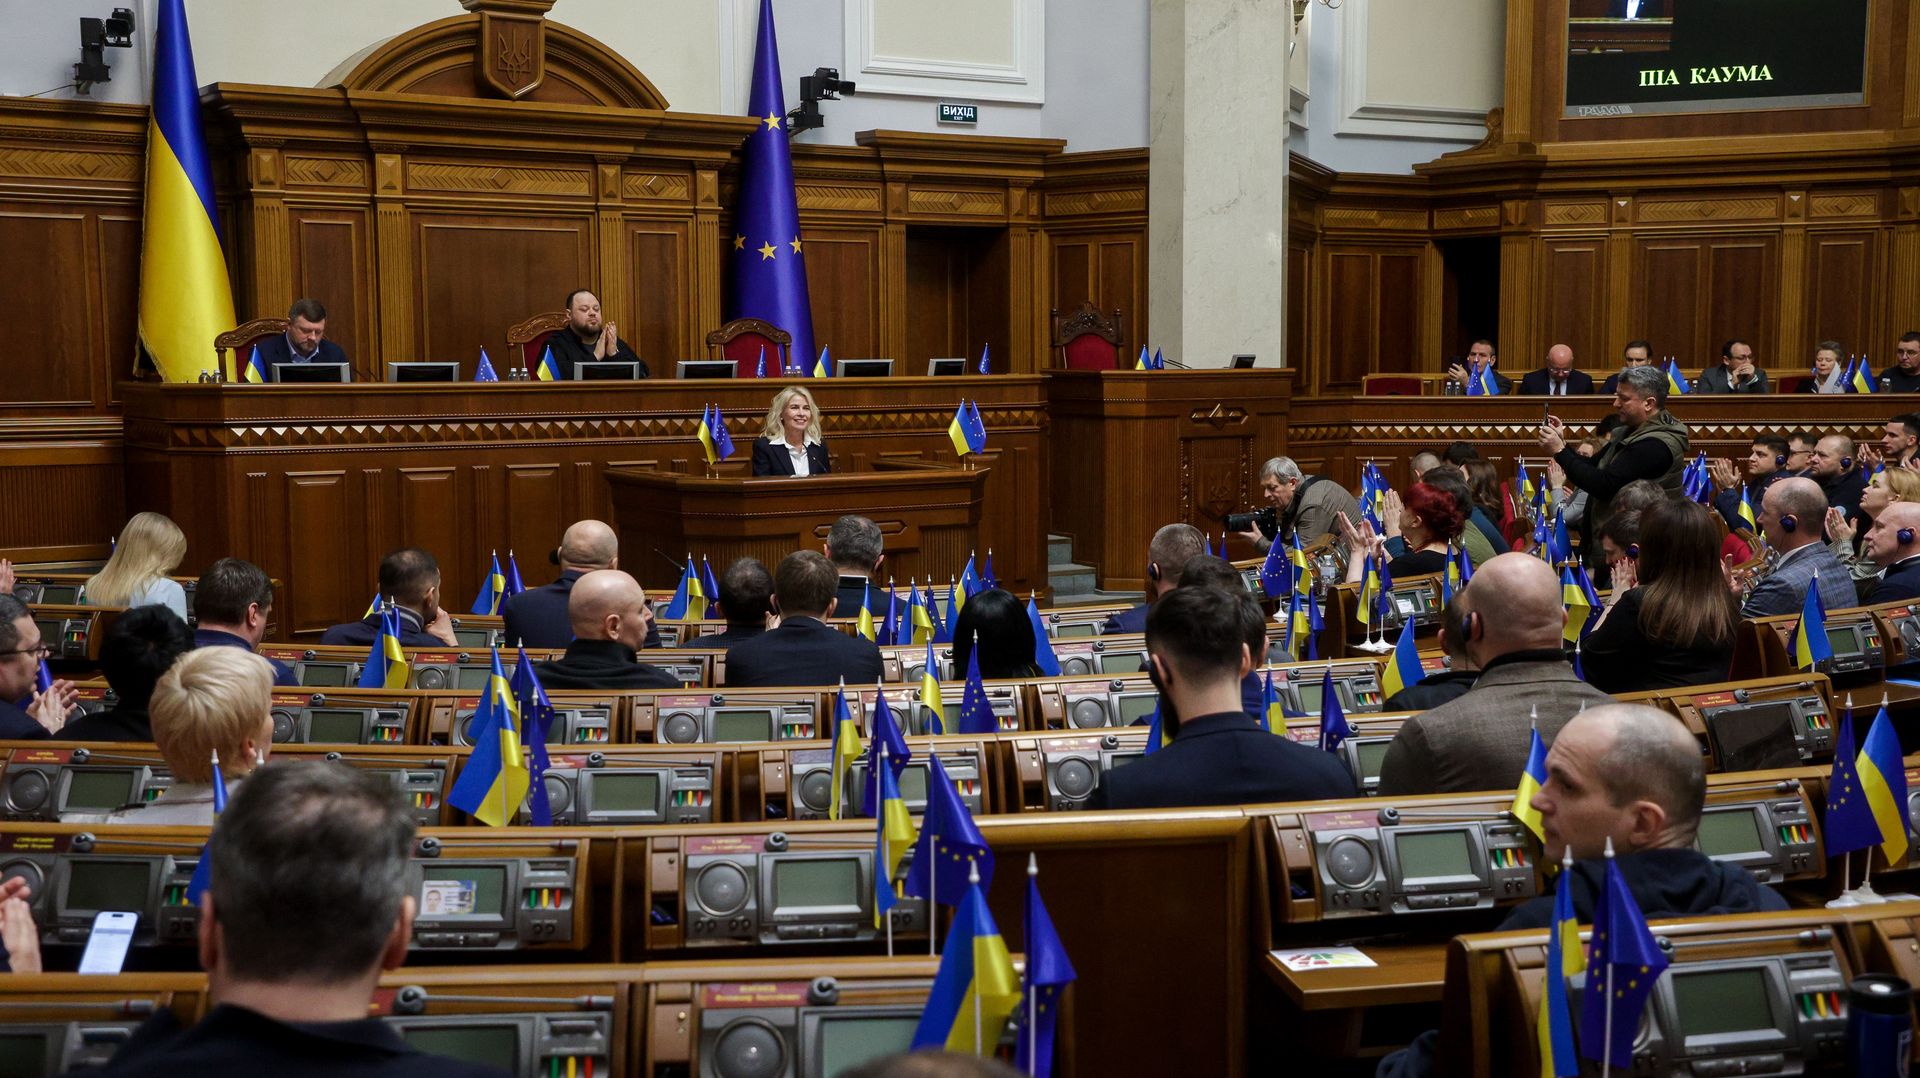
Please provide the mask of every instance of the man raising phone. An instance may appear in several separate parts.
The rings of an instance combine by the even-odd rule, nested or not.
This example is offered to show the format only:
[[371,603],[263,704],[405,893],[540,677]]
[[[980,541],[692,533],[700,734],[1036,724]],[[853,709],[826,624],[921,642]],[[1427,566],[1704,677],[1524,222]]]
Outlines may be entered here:
[[1610,515],[1613,497],[1627,484],[1640,479],[1656,480],[1670,495],[1679,493],[1689,446],[1689,429],[1664,408],[1667,388],[1666,373],[1650,366],[1623,370],[1616,388],[1614,406],[1623,425],[1593,459],[1580,456],[1567,442],[1563,423],[1549,414],[1537,435],[1539,445],[1559,464],[1571,485],[1589,494],[1589,507],[1582,524],[1583,544],[1591,566],[1597,566],[1599,545],[1592,541],[1592,529]]

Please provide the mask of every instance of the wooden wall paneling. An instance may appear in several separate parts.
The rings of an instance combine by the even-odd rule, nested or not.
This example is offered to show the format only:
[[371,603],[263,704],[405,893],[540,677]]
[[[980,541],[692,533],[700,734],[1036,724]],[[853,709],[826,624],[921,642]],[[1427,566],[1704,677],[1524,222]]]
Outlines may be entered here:
[[0,534],[0,556],[13,561],[56,560],[105,557],[125,518],[122,488],[124,461],[117,425],[95,420],[66,420],[58,433],[43,423],[0,420],[0,500],[17,508]]
[[1357,389],[1362,377],[1371,370],[1375,344],[1376,320],[1373,316],[1376,308],[1374,257],[1369,251],[1330,247],[1326,253],[1328,330],[1325,368],[1312,390],[1324,392],[1335,386]]
[[1376,258],[1376,299],[1373,311],[1374,323],[1373,346],[1365,372],[1412,368],[1419,368],[1421,355],[1431,355],[1426,329],[1428,307],[1422,281],[1422,265],[1427,253],[1421,248],[1382,250]]
[[1718,357],[1721,343],[1735,337],[1749,341],[1757,361],[1765,365],[1780,365],[1782,356],[1775,315],[1781,287],[1779,241],[1777,234],[1728,237],[1716,237],[1708,243],[1709,288],[1706,321],[1708,350],[1700,356],[1702,364]]
[[[880,316],[882,293],[880,253],[884,237],[880,229],[824,228],[808,230],[803,241],[809,292],[813,304],[815,345],[842,357],[877,356],[882,343]],[[817,356],[795,356],[794,360],[809,369]]]
[[[557,577],[558,569],[548,560],[548,552],[558,546],[563,530],[576,520],[587,519],[562,479],[564,465],[557,461],[550,463],[502,465],[496,468],[474,469],[476,497],[486,494],[491,500],[490,510],[478,514],[496,530],[476,537],[490,550],[500,543],[503,559],[513,550],[525,584],[534,588]],[[483,479],[481,471],[492,473]]]
[[[459,359],[464,377],[472,376],[480,347],[503,348],[505,328],[536,313],[560,309],[567,291],[593,279],[592,218],[586,215],[439,214],[413,213],[410,223],[416,238],[416,303],[418,334],[406,355],[387,355],[383,359]],[[617,323],[622,312],[612,311]]]
[[325,629],[349,611],[362,611],[375,588],[375,576],[356,572],[353,532],[366,536],[365,530],[341,525],[365,519],[359,508],[370,503],[350,497],[348,473],[342,469],[286,472],[280,502],[284,507],[283,548],[265,550],[256,559],[262,568],[288,584],[286,597],[277,597],[278,620],[285,633],[317,632]]
[[1304,370],[1309,366],[1311,342],[1314,338],[1311,329],[1316,303],[1315,281],[1313,272],[1314,254],[1311,244],[1295,243],[1290,236],[1286,262],[1287,288],[1287,332],[1285,364],[1296,370]]
[[483,535],[477,534],[470,493],[462,490],[462,471],[451,466],[429,467],[396,466],[388,470],[383,481],[391,485],[390,503],[396,511],[390,540],[374,556],[376,560],[391,550],[404,546],[418,547],[436,556],[442,572],[442,603],[459,610],[461,598],[477,593],[482,569],[473,555],[475,548],[493,546]]
[[[1056,235],[1050,236],[1051,270],[1050,310],[1059,312],[1064,316],[1074,310],[1084,301],[1095,301],[1094,275],[1095,259],[1093,238],[1085,235]],[[1050,342],[1051,332],[1050,326],[1048,332]]]
[[[1500,279],[1499,328],[1495,342],[1498,356],[1523,357],[1540,352],[1537,295],[1540,254],[1534,226],[1536,215],[1532,201],[1507,198],[1500,203]],[[1516,369],[1509,359],[1509,370]]]
[[[1564,343],[1573,349],[1577,365],[1593,367],[1612,351],[1606,344],[1606,245],[1603,237],[1550,238],[1543,243],[1545,262],[1542,300],[1544,335],[1549,344]],[[1544,350],[1537,356],[1508,354],[1506,365],[1515,375],[1544,364]]]
[[1711,354],[1706,346],[1710,334],[1705,317],[1707,298],[1704,288],[1705,253],[1703,244],[1696,239],[1640,239],[1637,253],[1639,290],[1636,300],[1638,320],[1657,355],[1677,356],[1683,366],[1700,366]]
[[1804,339],[1786,342],[1786,353],[1781,359],[1788,361],[1803,356],[1810,361],[1814,345],[1822,339],[1838,340],[1849,354],[1864,352],[1879,358],[1872,346],[1879,343],[1872,335],[1873,312],[1879,305],[1880,275],[1874,272],[1878,233],[1872,231],[1818,232],[1809,233],[1803,296]]
[[95,226],[87,212],[31,203],[0,201],[0,305],[11,313],[5,396],[8,410],[17,413],[29,409],[85,410],[96,402],[94,378],[101,342],[101,311],[85,309],[96,277],[91,268]]
[[650,219],[625,221],[627,258],[631,279],[623,311],[615,312],[621,334],[648,364],[653,377],[672,377],[676,360],[705,358],[704,335],[697,322],[699,304],[693,284],[693,262],[689,221]]
[[1147,325],[1145,236],[1143,231],[1103,238],[1097,245],[1099,306],[1105,311],[1121,310],[1123,317],[1119,361],[1124,366],[1150,338]]
[[[343,346],[360,380],[382,380],[386,374],[373,344],[373,285],[370,257],[371,216],[363,209],[294,207],[289,210],[291,289],[293,296],[317,298],[327,309],[327,337]],[[286,314],[286,306],[253,310],[253,317],[278,317]],[[430,358],[397,356],[393,359]]]

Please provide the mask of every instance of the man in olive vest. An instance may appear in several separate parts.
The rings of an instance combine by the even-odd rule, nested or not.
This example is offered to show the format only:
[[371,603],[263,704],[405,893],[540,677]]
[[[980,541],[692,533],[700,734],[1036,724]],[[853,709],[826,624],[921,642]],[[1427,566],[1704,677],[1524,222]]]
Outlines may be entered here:
[[1566,443],[1562,421],[1552,416],[1538,432],[1539,445],[1559,463],[1571,484],[1589,494],[1589,508],[1580,526],[1590,566],[1596,562],[1599,544],[1591,541],[1593,529],[1610,515],[1613,497],[1628,483],[1641,479],[1655,480],[1671,495],[1679,494],[1689,450],[1689,429],[1664,409],[1667,387],[1666,374],[1653,365],[1622,370],[1616,388],[1614,405],[1622,425],[1594,458],[1583,458]]

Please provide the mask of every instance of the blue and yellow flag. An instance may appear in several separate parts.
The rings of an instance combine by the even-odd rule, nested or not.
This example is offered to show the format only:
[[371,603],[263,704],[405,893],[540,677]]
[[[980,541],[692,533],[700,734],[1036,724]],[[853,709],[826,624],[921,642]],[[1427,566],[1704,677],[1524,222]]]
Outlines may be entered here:
[[1561,581],[1566,618],[1563,627],[1563,638],[1566,643],[1576,643],[1582,639],[1587,625],[1594,612],[1594,607],[1575,575],[1570,565],[1563,565],[1561,569]]
[[382,615],[379,631],[373,641],[356,686],[360,688],[408,688],[410,669],[399,639],[400,630],[398,610],[390,607]]
[[1134,369],[1137,371],[1142,371],[1151,369],[1151,363],[1146,345],[1142,344]]
[[507,825],[526,797],[531,783],[519,740],[519,708],[495,648],[487,690],[470,727],[471,755],[447,796],[448,803],[486,824],[497,827]]
[[1162,701],[1158,699],[1148,722],[1148,736],[1142,755],[1150,755],[1171,743],[1174,738],[1162,721]]
[[1826,632],[1824,604],[1819,592],[1817,571],[1811,579],[1804,598],[1802,616],[1796,625],[1790,641],[1790,648],[1796,667],[1805,670],[1815,669],[1817,663],[1832,660],[1831,644]]
[[470,613],[477,615],[498,615],[505,599],[507,579],[501,568],[496,551],[492,553],[490,568],[485,577],[481,588],[470,608]]
[[1668,382],[1670,393],[1674,394],[1685,395],[1690,393],[1692,388],[1690,383],[1678,368],[1676,359],[1670,356],[1664,369]]
[[1319,746],[1324,751],[1335,752],[1345,740],[1353,735],[1353,730],[1347,722],[1331,676],[1331,665],[1325,674],[1323,683]]
[[219,232],[212,172],[203,134],[199,95],[184,0],[160,0],[154,39],[154,66],[148,134],[138,309],[138,337],[165,381],[188,382],[216,368],[215,336],[236,326],[235,310]]
[[1270,667],[1265,672],[1259,723],[1263,729],[1269,732],[1284,735],[1286,731],[1285,720],[1285,707],[1274,685],[1273,672]]
[[966,403],[963,399],[957,407],[947,429],[947,434],[953,449],[957,456],[964,458],[974,451],[967,430],[968,419]]
[[1670,961],[1648,928],[1643,914],[1619,871],[1610,837],[1607,842],[1605,884],[1595,903],[1593,928],[1586,963],[1587,989],[1584,993],[1579,1046],[1580,1055],[1589,1059],[1607,1059],[1623,1072],[1633,1066],[1633,1045],[1638,1036],[1644,1006]]
[[733,306],[731,318],[754,317],[770,323],[791,335],[789,355],[803,357],[813,351],[814,335],[790,152],[784,93],[771,0],[761,0],[749,96],[749,111],[758,122],[740,147],[739,191],[735,201],[735,230],[730,247]]
[[975,872],[980,886],[990,886],[995,866],[994,856],[954,783],[937,757],[929,753],[926,804],[903,888],[904,894],[958,907]]
[[976,568],[975,555],[970,551],[969,558],[960,575],[959,580],[961,588],[958,598],[959,605],[953,607],[953,611],[956,615],[964,606],[965,602],[986,588]]
[[1835,755],[1827,788],[1826,809],[1823,819],[1823,843],[1827,856],[1871,848],[1882,841],[1879,822],[1861,784],[1852,723],[1852,709],[1849,703],[1843,714],[1835,740]]
[[1292,536],[1291,545],[1287,553],[1287,558],[1293,572],[1293,589],[1297,592],[1306,593],[1311,591],[1313,584],[1312,575],[1309,561],[1300,543],[1297,529]]
[[856,631],[859,636],[870,641],[876,640],[877,632],[870,608],[871,596],[871,583],[869,579],[863,585],[862,601],[856,616]]
[[927,720],[927,734],[944,734],[944,703],[938,676],[938,669],[931,639],[926,646],[921,682],[920,706],[929,712]]
[[1402,690],[1418,683],[1425,675],[1418,654],[1415,637],[1415,621],[1410,616],[1404,623],[1395,647],[1382,672],[1382,698],[1387,700]]
[[1036,596],[1030,593],[1027,613],[1035,640],[1034,664],[1043,676],[1058,676],[1062,669],[1052,645],[1050,636],[1036,605]]
[[823,345],[815,364],[810,373],[810,377],[829,378],[833,377],[833,364],[830,358],[828,346]]
[[957,733],[965,734],[990,734],[999,732],[999,719],[994,713],[985,692],[978,659],[978,643],[976,634],[974,645],[970,650]]
[[1461,586],[1460,573],[1454,545],[1449,541],[1446,552],[1446,566],[1442,576],[1442,608],[1451,603],[1453,596]]
[[550,381],[565,380],[558,361],[554,358],[550,345],[543,349],[542,357],[535,366],[534,374],[536,379],[542,381]]
[[1568,992],[1568,980],[1586,970],[1579,935],[1579,928],[1569,880],[1572,860],[1570,850],[1563,861],[1562,882],[1556,891],[1546,966],[1546,982],[1538,1017],[1537,1030],[1542,1078],[1579,1078],[1580,1066],[1574,1042]]
[[861,749],[858,730],[852,717],[846,695],[844,679],[842,679],[834,700],[831,737],[833,748],[831,767],[832,784],[829,819],[842,819],[846,777],[854,759],[859,756]]
[[1015,1053],[1015,1061],[1021,1072],[1034,1078],[1050,1078],[1061,989],[1076,979],[1077,974],[1055,930],[1037,887],[1037,867],[1035,855],[1030,853],[1028,873],[1029,881],[1024,931],[1026,955],[1023,996],[1026,1005],[1018,1012],[1031,1018],[1021,1023]]
[[927,1003],[911,1043],[912,1050],[932,1049],[985,1056],[995,1052],[1008,1018],[1021,1000],[1020,984],[1007,949],[993,921],[980,887],[970,883],[955,915]]
[[720,459],[714,432],[717,423],[714,417],[715,407],[707,404],[704,409],[696,428],[696,437],[702,446],[709,466],[715,463]]
[[1372,554],[1364,554],[1364,567],[1356,605],[1356,619],[1369,625],[1376,600],[1382,593],[1380,576],[1376,562]]
[[896,775],[887,762],[883,751],[882,766],[876,769],[879,780],[879,805],[876,814],[876,846],[874,864],[875,902],[875,928],[882,927],[886,912],[898,903],[896,878],[902,863],[915,844],[917,834],[910,814],[901,796]]
[[[211,855],[210,842],[203,844],[199,859],[190,878],[186,893],[187,905],[198,907],[205,892],[210,885],[211,877]],[[213,813],[216,818],[223,812],[227,802],[227,791],[219,760],[218,752],[215,748],[211,753],[211,780],[213,803]]]
[[906,616],[910,626],[911,638],[908,642],[921,645],[934,637],[934,626],[930,612],[922,601],[920,591],[916,581],[910,580],[908,605]]
[[704,587],[692,555],[688,552],[682,574],[674,595],[665,609],[661,613],[662,617],[674,620],[699,620],[705,617],[706,601]]
[[1543,823],[1540,814],[1532,805],[1531,800],[1547,782],[1547,750],[1536,726],[1530,732],[1530,749],[1509,813],[1533,832],[1536,837],[1544,841]]
[[1758,530],[1757,517],[1747,489],[1743,485],[1740,491],[1740,497],[1736,512],[1739,518],[1744,521],[1750,530]]
[[244,380],[250,384],[263,384],[272,380],[266,365],[259,352],[259,348],[256,344],[251,349],[243,374]]
[[1870,394],[1876,391],[1869,363],[1863,356],[1857,364],[1850,367],[1846,381],[1852,392]]
[[368,617],[372,616],[380,610],[382,605],[382,597],[377,590],[375,595],[370,602],[369,605],[363,614],[363,620]]
[[1867,802],[1881,834],[1880,846],[1889,865],[1895,868],[1904,867],[1909,845],[1908,833],[1910,828],[1906,781],[1898,734],[1889,718],[1884,701],[1856,759],[1857,774]]

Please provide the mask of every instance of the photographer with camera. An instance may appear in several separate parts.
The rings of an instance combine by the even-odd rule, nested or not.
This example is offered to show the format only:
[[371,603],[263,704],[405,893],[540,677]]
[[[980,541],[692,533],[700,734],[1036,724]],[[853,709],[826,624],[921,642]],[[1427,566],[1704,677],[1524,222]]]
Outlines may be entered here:
[[1304,476],[1292,458],[1281,456],[1267,460],[1261,470],[1261,489],[1269,505],[1251,514],[1231,514],[1227,519],[1227,526],[1264,553],[1276,541],[1289,542],[1296,536],[1303,547],[1324,535],[1338,536],[1336,522],[1343,513],[1351,520],[1361,519],[1360,507],[1355,497],[1337,483],[1323,476]]

